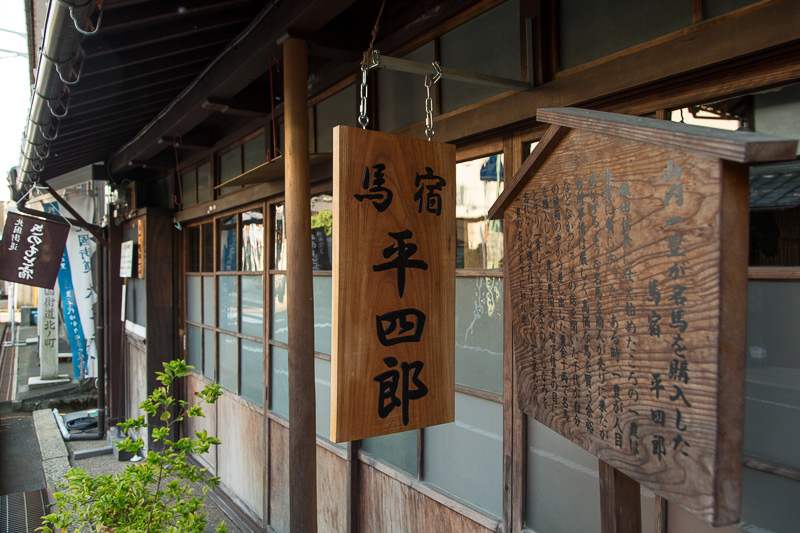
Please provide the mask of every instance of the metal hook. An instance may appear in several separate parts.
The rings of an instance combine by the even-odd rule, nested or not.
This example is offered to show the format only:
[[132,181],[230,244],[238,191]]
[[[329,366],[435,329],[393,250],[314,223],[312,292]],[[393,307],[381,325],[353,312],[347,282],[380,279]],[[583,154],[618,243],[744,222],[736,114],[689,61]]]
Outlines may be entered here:
[[[55,133],[52,137],[48,137],[41,125],[40,127],[39,125],[40,132],[43,138],[47,141],[55,141],[58,136],[59,131],[60,127],[60,120],[56,125],[56,129]],[[52,121],[51,123],[48,127],[52,125]]]
[[105,4],[101,3],[97,22],[93,31],[85,31],[79,27],[79,22],[75,18],[73,11],[74,7],[84,7],[82,6],[73,6],[69,7],[70,15],[73,21],[76,30],[83,35],[88,36],[93,36],[99,31],[104,11],[104,5]]
[[47,104],[50,111],[53,117],[58,118],[63,118],[67,116],[69,108],[69,99],[67,99],[67,103],[65,105],[65,109],[63,113],[64,114],[59,114],[54,111],[50,101],[47,101]]
[[56,70],[62,82],[66,84],[71,86],[77,84],[79,81],[81,76],[85,61],[86,54],[85,53],[81,55],[81,63],[75,81],[69,81],[65,80],[61,72],[59,64],[56,64]]

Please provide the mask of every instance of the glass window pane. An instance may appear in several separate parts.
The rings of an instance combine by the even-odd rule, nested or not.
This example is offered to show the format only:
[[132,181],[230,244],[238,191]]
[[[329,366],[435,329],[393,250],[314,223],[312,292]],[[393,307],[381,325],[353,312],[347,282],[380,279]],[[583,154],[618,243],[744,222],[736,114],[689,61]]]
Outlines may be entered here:
[[274,268],[278,270],[286,270],[286,256],[284,248],[285,238],[284,214],[285,206],[282,204],[275,207],[275,227],[274,244],[275,248],[274,259]]
[[211,380],[215,380],[215,349],[214,332],[211,330],[203,330],[204,342],[203,376]]
[[[527,511],[526,526],[536,531],[570,532],[579,531],[588,533],[600,531],[600,502],[598,460],[595,456],[533,419],[528,417],[527,446]],[[581,512],[574,511],[581,508]]]
[[265,136],[263,133],[243,144],[243,157],[244,161],[243,172],[246,172],[266,162]]
[[274,275],[272,278],[272,296],[271,317],[270,338],[276,341],[288,343],[288,317],[286,293],[286,275]]
[[210,276],[202,277],[203,281],[203,323],[208,326],[213,327],[215,326],[214,316],[215,308],[214,301],[215,297],[214,286],[214,277]]
[[270,368],[271,379],[270,388],[271,393],[270,404],[270,409],[288,419],[289,415],[288,374],[288,350],[275,346],[271,346],[270,349],[272,353]]
[[183,207],[189,207],[197,204],[197,170],[192,170],[181,175],[180,184],[182,192],[182,197]]
[[254,337],[263,338],[263,279],[261,275],[255,276],[241,276],[241,322],[240,333]]
[[[418,77],[402,72],[385,69],[375,69],[378,71],[372,76],[377,76],[377,91],[378,119],[377,124],[380,130],[386,132],[393,132],[419,122],[422,117],[417,113],[412,113],[407,110],[425,109],[426,92],[420,89],[420,82]],[[430,41],[402,58],[407,60],[430,64],[436,59],[434,42]]]
[[187,332],[188,341],[187,346],[187,363],[195,368],[199,373],[202,369],[203,355],[203,329],[197,326],[187,325]]
[[213,247],[214,243],[213,223],[207,223],[202,226],[203,249],[202,252],[202,272],[213,272],[214,268],[213,261],[214,255],[214,251]]
[[486,277],[470,278],[456,277],[456,345],[455,349],[456,359],[455,375],[456,383],[475,388],[502,394],[503,380],[503,278]]
[[230,151],[225,153],[220,156],[219,163],[220,174],[219,178],[221,184],[241,174],[242,172],[242,148],[239,146]]
[[331,153],[333,149],[333,128],[337,125],[357,126],[358,106],[358,90],[356,84],[351,84],[328,98],[316,104],[316,117],[317,153]]
[[333,201],[333,197],[328,194],[323,194],[311,198],[311,223],[312,245],[312,265],[314,270],[332,270],[332,229],[333,215],[332,211]]
[[318,352],[330,355],[331,351],[332,327],[332,277],[328,276],[313,276],[313,282],[314,304],[314,349]]
[[503,269],[503,229],[501,220],[488,220],[487,212],[503,189],[503,156],[500,154],[457,164],[456,175],[457,186],[456,225],[456,268],[477,269]]
[[263,389],[263,347],[262,343],[242,339],[240,342],[241,356],[241,388],[240,395],[259,405],[262,405]]
[[425,480],[496,516],[500,517],[502,509],[502,404],[459,393],[455,393],[456,422],[424,429],[424,454],[423,470]]
[[203,278],[199,276],[187,276],[186,279],[187,304],[186,317],[188,321],[199,323],[202,323],[202,308],[201,304],[202,298],[202,282]]
[[796,532],[800,521],[800,481],[794,480],[760,471],[744,468],[743,471],[741,521],[749,525],[748,530],[762,532]]
[[197,168],[197,184],[198,203],[210,202],[213,198],[213,192],[211,171],[211,167],[209,163],[207,163]]
[[218,276],[219,289],[218,302],[218,327],[230,331],[238,331],[238,307],[237,278],[234,276]]
[[[520,79],[521,75],[520,45],[521,41],[519,17],[520,13],[519,0],[510,0],[443,35],[440,39],[439,47],[441,64],[453,68],[458,68],[480,73],[514,79]],[[503,89],[444,79],[441,83],[442,112],[446,113],[503,92]]]
[[188,227],[187,240],[187,272],[200,272],[200,227],[198,226]]
[[[622,50],[654,39],[692,25],[692,2],[677,2],[670,0],[663,0],[643,2],[636,0],[617,0],[613,2],[597,2],[593,0],[563,0],[559,5],[559,18],[557,31],[560,66],[565,69],[607,56]],[[625,28],[625,31],[606,31],[611,28]]]
[[417,431],[408,431],[365,439],[361,441],[361,449],[388,463],[393,465],[407,472],[413,476],[417,476]]
[[744,450],[745,455],[793,467],[800,468],[800,456],[797,443],[800,439],[800,359],[797,355],[797,347],[800,343],[800,281],[749,281],[748,286],[747,345],[747,362],[745,396],[745,427]]
[[219,238],[219,262],[218,269],[221,271],[237,271],[237,234],[236,215],[232,215],[218,220]]
[[315,358],[314,362],[315,376],[315,397],[316,433],[326,439],[330,439],[330,408],[331,386],[331,362],[320,358]]
[[227,335],[219,334],[219,383],[225,388],[235,393],[238,393],[238,338]]
[[263,213],[261,209],[251,210],[241,213],[242,233],[241,239],[242,247],[241,255],[242,256],[242,271],[262,271],[264,268],[263,264],[264,250],[264,230]]

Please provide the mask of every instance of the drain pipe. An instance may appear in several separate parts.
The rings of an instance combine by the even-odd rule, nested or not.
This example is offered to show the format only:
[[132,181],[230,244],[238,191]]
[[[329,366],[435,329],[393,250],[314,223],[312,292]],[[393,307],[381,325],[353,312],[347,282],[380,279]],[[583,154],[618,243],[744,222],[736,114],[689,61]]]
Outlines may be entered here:
[[44,168],[45,160],[49,154],[50,144],[58,136],[58,119],[67,115],[69,100],[69,86],[76,83],[80,77],[80,72],[75,72],[74,66],[80,53],[80,43],[87,32],[77,25],[87,24],[87,20],[99,3],[95,0],[50,0],[48,7],[42,46],[31,100],[30,111],[22,143],[18,180],[13,187],[20,193],[24,184],[29,188],[39,181],[39,174]]

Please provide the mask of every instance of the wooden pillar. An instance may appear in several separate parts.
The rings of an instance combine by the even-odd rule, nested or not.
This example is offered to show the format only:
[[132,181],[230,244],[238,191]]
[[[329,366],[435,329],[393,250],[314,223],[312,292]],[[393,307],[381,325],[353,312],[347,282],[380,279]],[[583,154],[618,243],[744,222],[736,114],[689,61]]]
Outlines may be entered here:
[[600,483],[601,511],[601,533],[641,533],[641,511],[640,484],[603,461],[598,459]]
[[286,164],[285,185],[286,195],[287,271],[288,331],[289,353],[289,413],[290,417],[289,442],[290,527],[292,531],[317,532],[315,399],[314,360],[313,299],[310,215],[310,170],[308,144],[307,44],[302,40],[290,38],[284,42],[285,150]]

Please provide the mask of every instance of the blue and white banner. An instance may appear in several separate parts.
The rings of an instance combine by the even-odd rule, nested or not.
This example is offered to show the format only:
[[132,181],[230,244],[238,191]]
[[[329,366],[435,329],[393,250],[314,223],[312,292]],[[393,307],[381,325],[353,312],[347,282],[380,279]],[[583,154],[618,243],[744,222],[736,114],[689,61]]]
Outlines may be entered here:
[[[88,230],[73,225],[70,230],[58,275],[58,284],[60,289],[64,321],[73,357],[74,377],[97,377],[97,352],[95,340],[95,327],[94,308],[97,298],[93,283],[91,258],[96,249],[96,244]],[[70,200],[70,204],[86,221],[92,221],[94,216],[94,203],[92,197],[78,197]],[[45,204],[45,210],[50,213],[61,214],[58,203]]]

